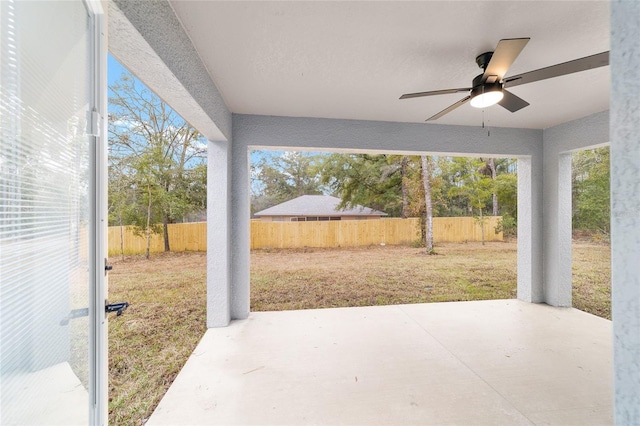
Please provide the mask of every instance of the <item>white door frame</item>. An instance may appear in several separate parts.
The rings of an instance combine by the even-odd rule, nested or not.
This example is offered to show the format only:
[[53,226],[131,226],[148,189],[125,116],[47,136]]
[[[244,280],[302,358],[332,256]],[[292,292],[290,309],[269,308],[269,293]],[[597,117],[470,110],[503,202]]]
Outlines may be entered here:
[[106,425],[108,421],[108,333],[105,309],[108,282],[106,269],[108,212],[107,207],[107,147],[108,143],[107,122],[107,40],[105,12],[99,0],[84,0],[90,17],[90,55],[91,61],[90,68],[91,118],[88,131],[94,138],[91,157],[93,174],[92,179],[93,197],[91,208],[92,226],[90,239],[91,277],[90,310],[89,373],[89,424],[94,425]]

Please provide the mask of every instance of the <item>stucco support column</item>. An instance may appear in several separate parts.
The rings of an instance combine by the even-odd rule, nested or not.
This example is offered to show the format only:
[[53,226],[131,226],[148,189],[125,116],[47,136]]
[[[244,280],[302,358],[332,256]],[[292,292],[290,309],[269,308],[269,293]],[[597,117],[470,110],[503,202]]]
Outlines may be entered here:
[[571,306],[572,300],[572,208],[571,153],[558,153],[553,150],[545,150],[544,163],[544,190],[543,194],[544,210],[543,222],[544,252],[544,301],[548,304],[554,306]]
[[233,212],[231,242],[233,276],[232,281],[231,319],[244,319],[248,317],[250,309],[250,278],[249,274],[250,266],[250,193],[249,170],[250,161],[248,146],[241,143],[233,143],[232,166],[233,173],[231,202]]
[[640,1],[612,1],[611,6],[611,115],[610,119],[611,151],[611,208],[612,270],[612,310],[614,341],[614,409],[615,423],[619,425],[640,424],[640,25]]
[[544,178],[543,195],[544,281],[544,302],[554,306],[572,306],[572,255],[571,251],[572,235],[572,208],[571,153],[581,150],[605,146],[609,141],[609,117],[608,110],[543,130],[543,144]]
[[229,324],[231,317],[230,309],[231,291],[231,271],[230,266],[231,254],[230,250],[231,222],[231,199],[230,195],[231,173],[230,167],[231,155],[230,143],[226,141],[208,141],[207,189],[207,327],[223,327]]
[[541,179],[541,160],[538,156],[518,157],[518,211],[517,298],[524,301],[537,303],[543,301],[542,258],[541,221]]

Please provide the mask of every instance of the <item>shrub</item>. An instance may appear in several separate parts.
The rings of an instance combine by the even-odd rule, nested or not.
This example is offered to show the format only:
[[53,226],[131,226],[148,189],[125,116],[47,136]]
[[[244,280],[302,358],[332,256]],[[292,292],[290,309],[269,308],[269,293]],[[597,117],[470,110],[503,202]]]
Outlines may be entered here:
[[502,218],[498,222],[497,226],[495,228],[495,234],[502,232],[505,238],[512,238],[517,236],[517,221],[514,217],[507,213],[505,213]]

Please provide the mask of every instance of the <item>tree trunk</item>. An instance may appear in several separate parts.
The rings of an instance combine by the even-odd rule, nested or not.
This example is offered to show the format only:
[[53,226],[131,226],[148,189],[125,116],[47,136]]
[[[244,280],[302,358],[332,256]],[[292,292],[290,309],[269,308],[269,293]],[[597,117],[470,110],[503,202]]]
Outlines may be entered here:
[[484,222],[484,220],[482,208],[479,208],[480,214],[480,218],[479,222],[481,229],[481,234],[482,244],[484,247],[485,243]]
[[431,189],[430,178],[431,174],[430,165],[430,158],[427,156],[421,156],[422,168],[422,176],[425,198],[425,207],[426,215],[425,213],[426,225],[425,248],[427,254],[433,254],[433,225],[432,206]]
[[170,249],[169,239],[168,228],[168,219],[166,215],[164,215],[163,218],[163,227],[164,247],[164,251],[169,253]]
[[408,166],[409,158],[408,156],[403,156],[401,162],[401,178],[402,200],[402,218],[408,218],[409,202],[408,196],[409,191],[407,183],[408,178],[407,175],[407,170]]
[[151,217],[152,209],[151,188],[148,184],[148,202],[147,211],[146,232],[147,242],[145,256],[148,261],[150,257],[150,252],[151,230]]
[[121,240],[120,242],[121,256],[123,262],[125,258],[124,251],[124,233],[123,231],[124,227],[122,224],[122,219],[120,219],[120,234]]
[[[494,186],[493,191],[492,197],[493,205],[493,216],[498,216],[499,212],[498,199],[496,191]],[[495,163],[495,159],[491,158],[488,163],[491,173],[491,177],[494,184],[495,184],[495,180],[497,175],[496,170]]]

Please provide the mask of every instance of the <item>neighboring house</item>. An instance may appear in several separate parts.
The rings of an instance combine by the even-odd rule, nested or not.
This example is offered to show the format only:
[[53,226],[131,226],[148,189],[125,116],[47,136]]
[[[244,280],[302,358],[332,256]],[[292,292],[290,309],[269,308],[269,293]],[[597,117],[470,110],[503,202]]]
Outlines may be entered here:
[[253,215],[263,221],[285,221],[289,222],[304,221],[354,220],[375,219],[379,219],[383,216],[388,215],[384,212],[358,205],[350,209],[339,209],[340,199],[332,196],[322,195],[304,195],[299,197],[271,207],[256,213]]

